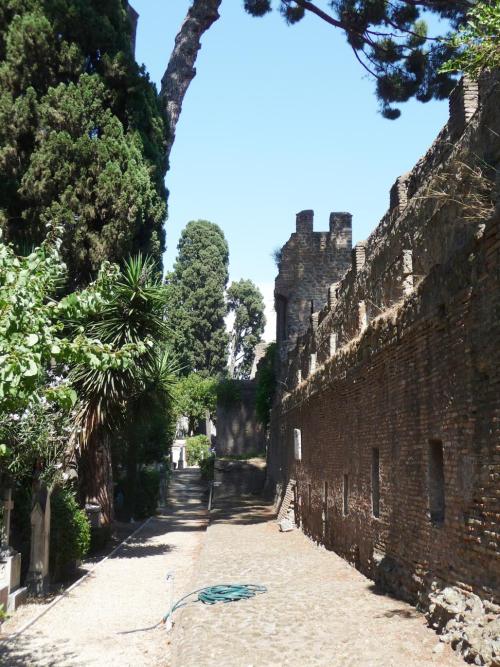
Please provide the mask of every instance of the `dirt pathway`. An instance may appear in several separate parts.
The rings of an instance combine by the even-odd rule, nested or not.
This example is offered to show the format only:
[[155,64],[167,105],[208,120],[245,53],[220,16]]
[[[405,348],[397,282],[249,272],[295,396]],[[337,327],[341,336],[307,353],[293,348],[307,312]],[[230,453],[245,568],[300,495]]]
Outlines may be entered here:
[[[199,470],[185,470],[174,473],[170,488],[169,516],[154,517],[144,528],[112,557],[102,564],[78,587],[71,592],[32,626],[15,639],[0,644],[0,664],[12,667],[22,666],[93,667],[99,666],[142,667],[170,666],[170,638],[161,626],[154,627],[166,611],[167,603],[165,576],[168,571],[175,571],[176,598],[186,588],[193,574],[193,568],[198,558],[206,525],[206,507],[199,481]],[[38,606],[30,605],[33,609],[25,608],[5,625],[3,631],[13,633],[26,619],[27,613],[36,614]]]
[[268,592],[250,600],[212,606],[197,604],[185,608],[178,618],[173,637],[173,664],[177,667],[427,667],[435,666],[448,667],[465,665],[448,646],[440,643],[436,634],[425,625],[424,617],[412,607],[400,601],[375,593],[371,582],[335,554],[318,548],[300,532],[280,533],[267,505],[253,501],[247,505],[229,506],[212,516],[213,520],[207,532],[193,588],[221,583],[256,583],[268,586]]

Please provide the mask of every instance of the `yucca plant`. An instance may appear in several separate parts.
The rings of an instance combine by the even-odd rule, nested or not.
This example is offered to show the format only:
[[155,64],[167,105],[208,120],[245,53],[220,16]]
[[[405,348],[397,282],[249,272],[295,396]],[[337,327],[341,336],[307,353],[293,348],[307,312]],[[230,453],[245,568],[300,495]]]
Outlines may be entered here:
[[141,396],[148,396],[149,404],[153,405],[151,398],[168,402],[170,384],[175,373],[174,365],[164,348],[168,331],[164,321],[166,305],[165,291],[152,259],[139,255],[126,263],[116,280],[110,287],[110,292],[85,326],[86,334],[116,349],[128,344],[142,347],[143,352],[123,368],[119,369],[100,370],[83,364],[75,367],[69,376],[79,396],[75,439],[79,447],[80,468],[86,500],[97,502],[102,506],[104,524],[109,524],[113,517],[113,488],[111,450],[111,439],[113,432],[126,422],[132,405],[139,402]]
[[137,500],[140,493],[140,463],[155,461],[166,453],[173,419],[173,390],[178,378],[178,369],[177,360],[167,347],[159,348],[145,362],[141,367],[139,381],[136,393],[127,401],[127,411],[123,430],[126,435],[123,439],[126,450],[126,491],[125,506],[129,516],[138,516]]

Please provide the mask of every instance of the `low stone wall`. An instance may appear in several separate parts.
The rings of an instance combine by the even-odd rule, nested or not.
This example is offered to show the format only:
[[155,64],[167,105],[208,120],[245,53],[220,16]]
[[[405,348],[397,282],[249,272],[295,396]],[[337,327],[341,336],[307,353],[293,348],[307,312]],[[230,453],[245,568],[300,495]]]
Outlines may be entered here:
[[237,461],[225,460],[216,460],[214,471],[214,482],[216,482],[214,493],[215,502],[219,499],[231,497],[241,497],[249,495],[256,495],[261,493],[264,486],[266,475],[266,464],[264,459],[252,459]]

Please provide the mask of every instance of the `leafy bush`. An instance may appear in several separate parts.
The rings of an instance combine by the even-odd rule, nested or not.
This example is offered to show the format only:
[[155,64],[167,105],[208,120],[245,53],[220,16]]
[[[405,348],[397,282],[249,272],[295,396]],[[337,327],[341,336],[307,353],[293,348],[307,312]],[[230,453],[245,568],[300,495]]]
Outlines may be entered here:
[[200,461],[200,467],[201,477],[203,480],[210,481],[214,479],[214,472],[215,456],[208,456]]
[[448,44],[453,50],[457,53],[439,69],[439,73],[446,73],[460,71],[468,75],[476,81],[483,72],[493,71],[500,66],[500,48],[498,38],[500,30],[500,7],[497,2],[481,2],[471,8],[467,16],[467,23],[461,27]]
[[206,377],[194,372],[186,377],[180,378],[173,389],[174,405],[178,415],[183,415],[188,418],[189,426],[189,432],[193,432],[198,422],[204,419],[207,413],[213,414],[216,410],[217,394],[216,396],[217,380],[211,377]]
[[160,490],[160,474],[157,470],[151,469],[141,469],[138,474],[134,507],[134,518],[145,518],[154,515],[157,509]]
[[80,509],[74,494],[70,489],[62,488],[55,492],[51,499],[50,568],[53,579],[57,580],[67,574],[75,562],[83,558],[88,552],[90,545],[90,523],[84,510]]
[[259,371],[257,375],[256,404],[256,414],[259,421],[265,428],[269,425],[271,409],[273,403],[276,386],[275,360],[276,354],[276,344],[273,343],[268,346],[264,357],[260,364]]
[[8,616],[3,604],[0,604],[0,624],[7,620]]
[[207,458],[210,454],[211,443],[209,438],[205,435],[199,435],[186,439],[186,455],[188,466],[199,465],[203,459]]

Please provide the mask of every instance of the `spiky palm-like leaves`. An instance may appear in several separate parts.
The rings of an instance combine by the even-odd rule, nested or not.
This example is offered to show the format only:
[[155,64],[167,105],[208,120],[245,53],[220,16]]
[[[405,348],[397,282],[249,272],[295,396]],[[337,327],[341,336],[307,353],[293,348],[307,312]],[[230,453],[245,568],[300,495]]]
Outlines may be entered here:
[[126,263],[118,279],[112,288],[113,292],[110,299],[104,303],[86,328],[89,336],[118,348],[126,344],[143,345],[145,350],[135,361],[122,370],[110,369],[105,371],[81,365],[72,370],[71,379],[79,394],[80,400],[79,421],[81,442],[84,446],[97,428],[108,428],[123,418],[127,401],[140,391],[144,381],[145,369],[154,367],[154,356],[160,342],[165,340],[167,329],[164,321],[165,307],[165,292],[152,260],[139,255]]
[[[71,380],[79,395],[79,405],[76,436],[86,462],[84,469],[87,496],[95,498],[105,507],[104,514],[109,521],[112,517],[111,460],[109,438],[111,431],[129,420],[135,406],[148,404],[151,410],[166,409],[170,400],[170,394],[176,372],[175,363],[165,347],[167,328],[164,322],[166,305],[165,291],[153,260],[139,255],[126,263],[118,278],[111,286],[111,294],[102,304],[86,327],[88,335],[110,345],[115,349],[131,344],[141,347],[142,351],[126,368],[102,370],[81,365],[72,370]],[[98,470],[95,466],[107,466],[108,470]]]

